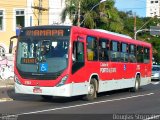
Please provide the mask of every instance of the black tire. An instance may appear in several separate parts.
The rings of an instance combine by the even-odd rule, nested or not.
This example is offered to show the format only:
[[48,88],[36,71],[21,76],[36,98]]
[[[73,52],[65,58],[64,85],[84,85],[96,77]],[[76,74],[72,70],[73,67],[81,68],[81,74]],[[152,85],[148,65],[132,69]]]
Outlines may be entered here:
[[132,89],[131,87],[131,92],[137,92],[139,90],[140,86],[140,76],[138,74],[136,77],[135,84],[135,85]]
[[96,85],[96,79],[92,78],[88,89],[88,94],[83,98],[88,101],[94,100],[97,96]]
[[48,101],[52,100],[53,98],[53,96],[43,95],[41,95],[42,99]]

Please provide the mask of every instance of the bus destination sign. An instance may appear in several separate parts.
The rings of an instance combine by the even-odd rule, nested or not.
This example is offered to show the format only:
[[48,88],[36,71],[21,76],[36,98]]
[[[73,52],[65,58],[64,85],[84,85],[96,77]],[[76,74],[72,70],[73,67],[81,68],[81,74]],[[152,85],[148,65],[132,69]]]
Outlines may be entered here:
[[26,30],[25,34],[26,32],[26,36],[64,36],[64,30],[62,29],[53,29],[55,30],[51,29],[48,29],[44,30]]
[[35,64],[37,62],[35,58],[21,58],[21,63],[24,64]]

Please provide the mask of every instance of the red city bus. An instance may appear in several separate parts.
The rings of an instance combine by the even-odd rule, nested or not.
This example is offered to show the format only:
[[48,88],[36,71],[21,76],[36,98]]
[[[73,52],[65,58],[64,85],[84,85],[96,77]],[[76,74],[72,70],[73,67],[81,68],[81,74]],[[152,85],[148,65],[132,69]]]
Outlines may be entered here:
[[36,26],[32,27],[28,27],[22,28],[18,39],[14,71],[15,73],[15,93],[30,94],[40,95],[46,99],[50,98],[53,96],[61,96],[68,97],[80,95],[85,95],[87,100],[91,100],[97,97],[97,93],[114,90],[120,89],[129,88],[133,91],[137,91],[140,86],[146,85],[150,83],[151,79],[152,51],[151,44],[144,42],[132,39],[123,35],[118,34],[104,31],[105,30],[92,30],[75,26]]

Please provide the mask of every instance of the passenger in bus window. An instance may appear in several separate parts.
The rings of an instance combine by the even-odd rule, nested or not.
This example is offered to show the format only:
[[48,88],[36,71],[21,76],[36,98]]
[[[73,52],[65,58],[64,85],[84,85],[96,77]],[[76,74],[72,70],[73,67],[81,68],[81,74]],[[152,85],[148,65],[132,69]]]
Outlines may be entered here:
[[88,60],[93,60],[94,54],[94,53],[91,49],[87,49],[87,56]]
[[129,59],[131,63],[135,63],[136,62],[136,58],[134,54],[130,54],[129,57]]
[[54,53],[56,57],[63,57],[65,54],[65,49],[63,47],[63,42],[58,42],[57,45],[54,50]]

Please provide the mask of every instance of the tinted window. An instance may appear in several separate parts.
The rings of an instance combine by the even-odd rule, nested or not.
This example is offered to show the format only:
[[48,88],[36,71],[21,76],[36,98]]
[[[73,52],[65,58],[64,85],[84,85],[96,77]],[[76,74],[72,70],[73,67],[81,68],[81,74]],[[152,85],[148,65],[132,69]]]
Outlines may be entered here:
[[122,43],[121,46],[121,61],[124,62],[128,62],[128,44],[124,43]]
[[143,57],[143,52],[144,54],[143,47],[142,46],[138,46],[137,49],[137,62],[142,63],[143,63],[144,58]]
[[96,60],[98,60],[98,56],[97,47],[97,39],[94,37],[88,36],[87,39],[87,59],[91,61]]
[[144,48],[144,63],[148,63],[150,60],[150,49],[148,48]]
[[120,46],[119,42],[115,41],[111,41],[110,46],[111,47],[110,56],[111,61],[114,61],[112,62],[116,61],[120,61],[121,57],[120,59],[120,55],[119,48]]
[[131,44],[130,46],[129,44],[129,61],[133,63],[137,61],[136,58],[136,46]]
[[109,41],[105,39],[99,39],[99,60],[104,61],[108,61],[109,59]]

